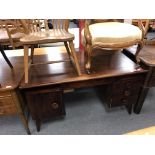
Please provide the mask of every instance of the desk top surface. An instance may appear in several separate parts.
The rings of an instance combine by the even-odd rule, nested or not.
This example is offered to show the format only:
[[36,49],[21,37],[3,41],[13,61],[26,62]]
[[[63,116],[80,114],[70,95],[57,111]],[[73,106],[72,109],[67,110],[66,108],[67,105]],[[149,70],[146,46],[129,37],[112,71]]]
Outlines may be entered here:
[[[84,67],[84,52],[77,52],[81,70],[82,74],[81,76],[77,76],[72,65],[71,66],[70,62],[65,62],[53,64],[43,65],[31,66],[31,68],[29,72],[29,83],[27,84],[24,83],[24,79],[23,78],[21,82],[19,88],[22,89],[37,87],[51,85],[66,84],[74,82],[83,82],[91,80],[95,80],[100,79],[113,77],[126,75],[130,75],[143,73],[148,71],[143,69],[133,62],[123,54],[120,52],[112,51],[114,52],[104,52],[100,50],[94,52],[95,54],[93,57],[92,68],[92,72],[88,75],[85,70]],[[38,62],[50,60],[50,61],[55,60],[60,60],[65,58],[66,59],[67,58],[67,54],[63,53],[50,52],[50,55],[35,56],[34,62]]]
[[[17,88],[23,76],[23,57],[10,57],[9,59],[11,62],[14,68],[12,69],[10,68],[6,62],[3,57],[1,58],[0,59],[0,85],[1,83],[0,91],[4,91],[13,89]],[[9,51],[12,52],[14,51]]]
[[[77,76],[76,72],[75,72],[73,67],[70,62],[65,62],[52,64],[44,65],[31,66],[30,70],[29,71],[30,75],[29,79],[29,83],[27,84],[24,83],[23,72],[23,56],[13,57],[9,58],[12,63],[14,67],[14,70],[11,70],[10,68],[3,58],[0,58],[0,82],[1,86],[0,91],[2,91],[8,89],[13,89],[19,86],[20,89],[23,89],[36,87],[43,86],[60,84],[67,83],[93,80],[119,76],[128,75],[138,74],[143,73],[148,71],[143,69],[133,62],[123,54],[120,52],[110,52],[96,51],[94,56],[93,57],[92,72],[89,76],[86,72],[84,68],[84,53],[82,52],[77,52],[81,70],[82,74],[81,76]],[[58,52],[54,52],[53,48],[48,48],[49,52],[50,51],[48,55],[35,55],[34,58],[34,63],[36,62],[40,62],[56,60],[61,60],[68,57],[66,53]],[[44,50],[44,47],[43,49],[40,50]],[[47,52],[47,47],[46,50]],[[9,51],[12,52],[14,51]]]

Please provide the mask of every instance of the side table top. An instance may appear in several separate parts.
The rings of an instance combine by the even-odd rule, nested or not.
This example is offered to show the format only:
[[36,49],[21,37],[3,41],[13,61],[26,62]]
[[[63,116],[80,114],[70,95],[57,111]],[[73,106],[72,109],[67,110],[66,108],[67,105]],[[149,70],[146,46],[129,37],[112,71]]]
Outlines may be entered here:
[[[21,57],[9,57],[9,59],[13,65],[14,68],[12,69],[10,68],[3,58],[0,58],[0,82],[1,86],[0,87],[0,91],[12,90],[13,89],[17,88],[23,76],[23,57],[19,56]],[[9,51],[12,52],[14,51]]]

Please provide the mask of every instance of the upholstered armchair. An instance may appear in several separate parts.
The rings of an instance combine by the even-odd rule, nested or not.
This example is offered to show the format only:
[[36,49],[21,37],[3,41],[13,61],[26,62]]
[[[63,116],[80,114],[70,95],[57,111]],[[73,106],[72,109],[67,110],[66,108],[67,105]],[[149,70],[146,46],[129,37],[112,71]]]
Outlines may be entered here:
[[[138,22],[138,26],[134,26],[134,25],[128,23],[124,23],[124,20],[98,20],[96,19],[92,20],[88,19],[90,20],[85,20],[85,24],[84,29],[82,33],[83,33],[82,41],[84,45],[85,53],[85,59],[86,59],[85,63],[85,67],[88,72],[89,73],[90,73],[91,65],[92,64],[91,61],[92,57],[93,49],[98,48],[109,49],[113,49],[117,51],[120,51],[120,49],[123,49],[133,45],[137,44],[137,50],[135,56],[135,58],[138,62],[138,55],[140,51],[144,44],[145,28],[141,20],[137,20]],[[148,21],[145,22],[149,22],[149,19]]]

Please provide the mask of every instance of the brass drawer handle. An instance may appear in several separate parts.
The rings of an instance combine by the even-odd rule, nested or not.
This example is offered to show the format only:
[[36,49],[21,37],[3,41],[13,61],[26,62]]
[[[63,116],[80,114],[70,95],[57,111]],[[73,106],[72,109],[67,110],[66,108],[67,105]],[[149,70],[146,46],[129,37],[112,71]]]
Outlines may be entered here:
[[59,104],[55,102],[51,104],[53,109],[58,109],[59,105]]
[[131,95],[130,94],[130,91],[124,91],[124,95],[127,96]]

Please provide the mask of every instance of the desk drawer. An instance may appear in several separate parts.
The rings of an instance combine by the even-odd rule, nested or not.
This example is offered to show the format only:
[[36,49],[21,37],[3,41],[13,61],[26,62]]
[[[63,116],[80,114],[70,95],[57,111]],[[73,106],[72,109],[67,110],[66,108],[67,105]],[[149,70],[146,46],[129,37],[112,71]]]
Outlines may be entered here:
[[144,82],[144,78],[146,77],[132,77],[128,78],[125,78],[117,79],[108,87],[107,96],[107,101],[108,107],[110,107],[125,106],[128,108],[129,113],[131,113],[132,107],[137,101],[138,99],[139,93],[141,89]]
[[0,115],[6,114],[4,115],[9,114],[15,114],[17,112],[16,107],[13,101],[11,94],[9,93],[3,93],[3,96],[5,94],[5,96],[2,97],[2,94],[0,94],[1,95],[0,98]]
[[127,78],[118,80],[114,82],[113,86],[113,90],[115,90],[115,92],[119,91],[123,91],[125,89],[129,89],[127,90],[132,89],[134,91],[136,91],[136,88],[140,86],[144,83],[144,78],[142,77],[137,78],[139,77],[134,77],[132,78]]
[[11,95],[10,91],[6,91],[4,92],[0,92],[0,98],[9,97],[11,97]]
[[116,96],[111,98],[110,101],[109,107],[110,107],[125,106],[131,104],[136,103],[137,99],[138,99],[138,95],[133,95],[135,96],[124,97],[126,96]]
[[65,114],[65,110],[63,102],[63,97],[62,99],[63,93],[63,91],[59,89],[47,89],[43,90],[35,91],[31,92],[27,92],[26,95],[27,100],[30,111],[33,119],[38,119],[43,120],[41,119],[48,118],[58,116],[64,115]]
[[10,96],[6,97],[0,97],[0,106],[3,106],[14,105],[14,103],[11,96],[9,97]]
[[8,106],[0,106],[0,115],[9,115],[16,114],[17,113],[17,109],[16,108],[14,105],[10,105]]

